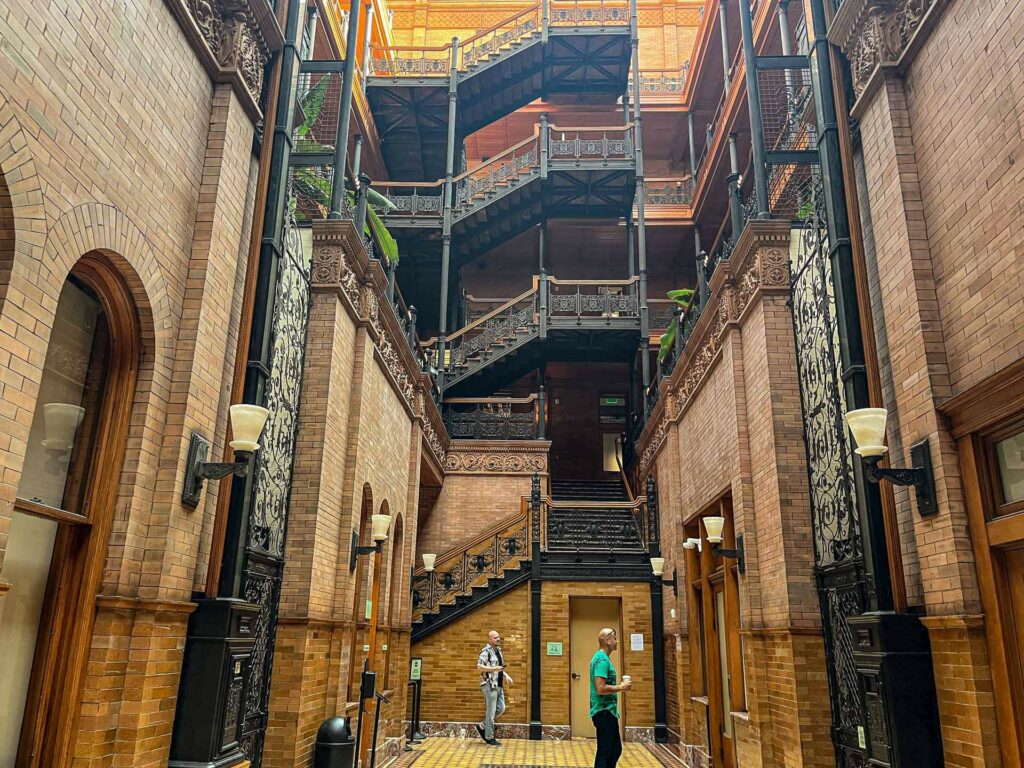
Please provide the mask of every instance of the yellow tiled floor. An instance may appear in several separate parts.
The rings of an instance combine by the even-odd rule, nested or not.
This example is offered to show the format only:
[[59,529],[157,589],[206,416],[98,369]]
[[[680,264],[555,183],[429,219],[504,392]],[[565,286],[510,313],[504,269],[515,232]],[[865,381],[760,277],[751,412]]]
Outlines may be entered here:
[[[395,768],[412,765],[416,768],[479,768],[483,766],[557,766],[561,768],[587,768],[593,765],[596,742],[591,740],[555,741],[503,740],[500,747],[489,746],[476,739],[435,738],[428,739],[414,749],[420,753],[415,759],[410,753],[400,757],[395,764]],[[661,768],[661,763],[641,744],[630,743],[624,745],[624,751],[617,768]]]

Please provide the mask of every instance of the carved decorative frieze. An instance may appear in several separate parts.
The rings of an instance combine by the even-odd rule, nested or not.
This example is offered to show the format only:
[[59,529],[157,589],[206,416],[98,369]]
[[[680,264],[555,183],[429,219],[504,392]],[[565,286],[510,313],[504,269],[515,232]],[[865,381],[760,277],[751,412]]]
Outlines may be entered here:
[[790,281],[789,248],[790,231],[788,222],[772,220],[748,223],[737,242],[731,257],[715,275],[712,296],[692,332],[681,356],[666,384],[662,384],[664,395],[641,436],[637,449],[637,476],[642,477],[648,473],[664,443],[670,425],[678,421],[719,357],[725,333],[729,327],[742,322],[745,311],[765,293],[778,291],[789,292]]
[[850,61],[853,86],[857,98],[862,94],[877,67],[889,63],[894,64],[899,61],[930,9],[943,0],[844,0],[829,30],[829,38],[842,49]]
[[184,11],[197,30],[209,56],[208,67],[214,70],[215,77],[237,75],[246,92],[247,101],[254,107],[258,104],[262,93],[264,73],[271,54],[271,47],[249,0],[184,0]]
[[444,459],[443,467],[446,472],[473,473],[523,474],[547,473],[548,469],[548,452],[550,443],[543,441],[483,441],[475,440],[464,443],[460,441],[453,441]]

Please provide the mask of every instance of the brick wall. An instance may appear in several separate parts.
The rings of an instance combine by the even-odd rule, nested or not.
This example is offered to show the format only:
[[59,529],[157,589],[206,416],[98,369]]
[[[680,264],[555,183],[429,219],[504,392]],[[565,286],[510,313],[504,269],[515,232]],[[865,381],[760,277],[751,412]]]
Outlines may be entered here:
[[[935,408],[949,397],[963,392],[1024,356],[1024,295],[1015,216],[1006,203],[1021,185],[1019,105],[1006,99],[1003,80],[984,75],[995,59],[1010,70],[1024,58],[1024,50],[1011,31],[1024,21],[1024,9],[989,0],[945,2],[919,34],[917,47],[901,72],[884,67],[855,106],[863,140],[856,160],[859,199],[884,402],[890,413],[888,441],[893,465],[908,466],[910,445],[929,438],[940,513],[922,520],[907,489],[895,488],[908,597],[927,611],[946,760],[961,765],[998,765],[997,745],[988,661],[977,616],[981,609],[958,457],[945,419]],[[970,141],[955,126],[954,114],[970,120]]]
[[676,376],[663,389],[662,400],[672,409],[664,439],[651,464],[658,481],[663,551],[668,574],[677,566],[680,585],[678,598],[665,594],[666,646],[680,642],[679,656],[686,662],[674,685],[667,688],[670,723],[694,755],[708,752],[706,700],[693,698],[691,672],[699,627],[687,626],[686,584],[697,575],[686,570],[680,545],[695,517],[724,494],[731,494],[735,533],[745,535],[746,574],[739,577],[739,624],[744,649],[747,710],[732,716],[739,765],[827,766],[833,760],[829,732],[828,698],[817,596],[814,587],[806,461],[788,296],[788,277],[782,279],[767,265],[787,263],[789,234],[784,224],[751,226],[740,239],[728,266],[716,273],[709,318],[723,318],[719,327],[711,319],[690,338],[693,358],[684,359],[679,377],[699,375],[694,386],[676,384]]
[[131,0],[85,7],[8,5],[0,15],[0,174],[5,194],[0,196],[0,375],[0,565],[7,545],[7,533],[59,292],[71,268],[82,255],[99,250],[123,277],[135,302],[141,330],[140,370],[131,415],[126,454],[112,516],[100,604],[85,620],[93,626],[73,754],[77,765],[166,764],[191,592],[204,584],[218,484],[208,483],[198,510],[186,509],[179,502],[187,442],[193,429],[211,440],[213,458],[222,456],[256,187],[256,166],[251,154],[253,119],[230,84],[214,85],[168,5],[157,0]]
[[493,629],[500,631],[503,639],[503,656],[515,683],[506,690],[506,712],[500,720],[507,723],[529,723],[530,647],[530,588],[528,583],[494,599],[461,618],[412,645],[410,655],[423,659],[421,713],[421,720],[429,722],[452,722],[473,723],[482,721],[483,703],[476,663],[480,651],[487,642],[487,633]]

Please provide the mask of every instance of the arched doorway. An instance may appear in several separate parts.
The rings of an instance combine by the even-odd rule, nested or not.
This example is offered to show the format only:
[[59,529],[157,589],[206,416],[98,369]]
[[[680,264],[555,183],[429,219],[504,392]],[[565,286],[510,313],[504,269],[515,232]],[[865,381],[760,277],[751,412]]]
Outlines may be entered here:
[[125,448],[140,355],[140,334],[136,308],[124,280],[101,253],[90,253],[80,259],[63,285],[55,313],[18,487],[1,578],[11,584],[0,635],[6,658],[0,669],[0,767],[57,767],[69,762],[93,625],[94,605],[102,575]]

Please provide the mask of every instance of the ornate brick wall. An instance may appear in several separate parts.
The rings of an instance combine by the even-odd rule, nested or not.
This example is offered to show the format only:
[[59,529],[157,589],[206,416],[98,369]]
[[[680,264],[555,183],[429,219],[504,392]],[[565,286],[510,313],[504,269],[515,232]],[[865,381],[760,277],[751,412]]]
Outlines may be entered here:
[[[813,588],[809,499],[791,316],[789,308],[789,224],[779,222],[749,223],[729,260],[718,267],[711,285],[712,295],[671,378],[662,385],[662,396],[638,447],[642,472],[657,473],[667,573],[677,566],[681,586],[677,600],[667,593],[665,604],[666,645],[675,644],[677,635],[688,663],[691,635],[697,628],[687,626],[686,582],[695,576],[684,571],[681,555],[682,526],[727,491],[731,494],[736,532],[745,536],[746,574],[740,577],[740,633],[743,640],[747,698],[746,711],[732,715],[739,764],[821,766],[834,764],[829,734],[828,693],[817,596]],[[707,702],[692,698],[689,662],[668,691],[670,712],[679,713],[670,725],[695,759],[707,754]]]

